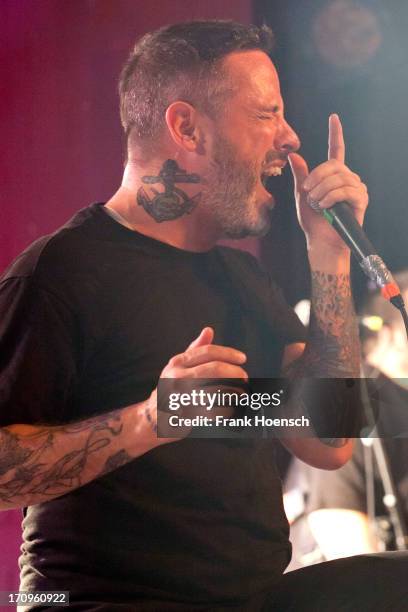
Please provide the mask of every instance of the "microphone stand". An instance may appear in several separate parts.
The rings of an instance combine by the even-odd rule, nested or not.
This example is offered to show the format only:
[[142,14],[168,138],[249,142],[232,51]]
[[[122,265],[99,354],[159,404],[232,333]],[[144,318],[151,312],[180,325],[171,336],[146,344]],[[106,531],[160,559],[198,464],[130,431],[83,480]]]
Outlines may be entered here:
[[375,496],[374,492],[375,484],[375,478],[373,466],[373,456],[377,465],[384,493],[383,498],[383,503],[387,510],[392,527],[394,531],[395,541],[397,550],[408,550],[408,545],[407,528],[402,509],[401,502],[390,467],[390,463],[383,439],[381,438],[376,426],[371,402],[366,385],[362,385],[363,401],[366,410],[366,414],[373,427],[368,438],[361,438],[367,460],[365,461],[367,502],[367,511],[372,526],[374,524],[375,516]]

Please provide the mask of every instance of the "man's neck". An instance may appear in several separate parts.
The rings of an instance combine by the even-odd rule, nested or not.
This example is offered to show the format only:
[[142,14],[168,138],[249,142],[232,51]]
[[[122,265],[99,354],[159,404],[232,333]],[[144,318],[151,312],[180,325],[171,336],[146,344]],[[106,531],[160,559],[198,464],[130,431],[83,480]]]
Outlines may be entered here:
[[[106,204],[106,207],[120,215],[127,227],[160,241],[187,251],[201,252],[210,250],[220,238],[220,233],[214,226],[214,222],[206,212],[200,197],[196,206],[191,205],[192,210],[188,210],[176,218],[169,220],[161,220],[155,212],[149,213],[149,203],[159,203],[154,201],[155,194],[163,195],[165,188],[158,179],[156,184],[152,182],[153,192],[146,180],[146,176],[153,177],[148,180],[154,181],[161,174],[157,164],[152,165],[151,171],[141,169],[136,163],[128,163],[125,169],[122,185],[119,189]],[[198,191],[197,186],[188,184],[179,186],[188,195],[192,200]],[[146,195],[141,201],[140,192]],[[169,197],[177,198],[177,193]],[[194,176],[193,172],[187,176]]]

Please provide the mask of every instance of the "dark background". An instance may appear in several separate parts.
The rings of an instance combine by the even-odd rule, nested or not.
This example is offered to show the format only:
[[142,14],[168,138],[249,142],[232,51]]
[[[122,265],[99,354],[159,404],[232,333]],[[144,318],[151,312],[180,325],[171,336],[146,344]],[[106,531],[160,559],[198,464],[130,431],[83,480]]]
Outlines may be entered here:
[[[272,26],[276,36],[276,45],[273,57],[279,69],[287,115],[302,138],[302,152],[311,168],[327,158],[327,118],[330,113],[337,112],[342,119],[346,143],[346,161],[369,187],[370,203],[365,222],[367,233],[390,268],[396,271],[408,266],[408,239],[407,188],[408,166],[408,3],[403,0],[386,0],[337,1],[261,0],[254,3],[255,20],[260,24],[265,22]],[[275,214],[276,222],[263,245],[264,258],[284,288],[290,301],[294,302],[308,293],[308,277],[303,236],[297,226],[291,193],[291,174],[287,172],[277,188],[280,204]],[[319,35],[327,37],[337,62],[337,66],[323,58],[315,41],[315,28],[325,11],[334,5],[338,10],[330,24],[323,20],[323,32]],[[367,284],[357,264],[353,272],[355,292],[358,303],[364,296]],[[377,51],[368,57],[370,48],[380,39]]]

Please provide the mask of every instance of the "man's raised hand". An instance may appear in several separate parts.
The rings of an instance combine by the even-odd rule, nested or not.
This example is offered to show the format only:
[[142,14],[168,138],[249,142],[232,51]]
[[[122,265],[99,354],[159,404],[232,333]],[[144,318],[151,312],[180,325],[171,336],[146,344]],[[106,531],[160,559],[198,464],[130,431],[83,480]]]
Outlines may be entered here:
[[289,156],[290,163],[294,179],[295,195],[299,222],[305,233],[309,249],[323,247],[341,252],[347,250],[346,246],[324,217],[311,208],[311,203],[316,202],[321,209],[329,208],[338,202],[344,201],[349,204],[360,224],[363,222],[364,216],[368,203],[368,195],[366,187],[358,175],[352,172],[345,164],[345,147],[342,127],[339,117],[334,114],[329,117],[328,160],[318,166],[309,173],[306,161],[298,154],[294,153]]

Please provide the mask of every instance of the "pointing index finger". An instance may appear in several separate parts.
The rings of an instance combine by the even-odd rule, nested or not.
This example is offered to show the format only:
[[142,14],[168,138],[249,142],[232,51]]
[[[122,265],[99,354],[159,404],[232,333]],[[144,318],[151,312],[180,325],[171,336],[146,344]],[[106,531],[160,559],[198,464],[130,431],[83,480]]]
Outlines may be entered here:
[[329,118],[329,126],[328,149],[328,160],[334,159],[344,164],[345,160],[345,145],[343,135],[343,131],[339,116],[336,114],[332,114]]

